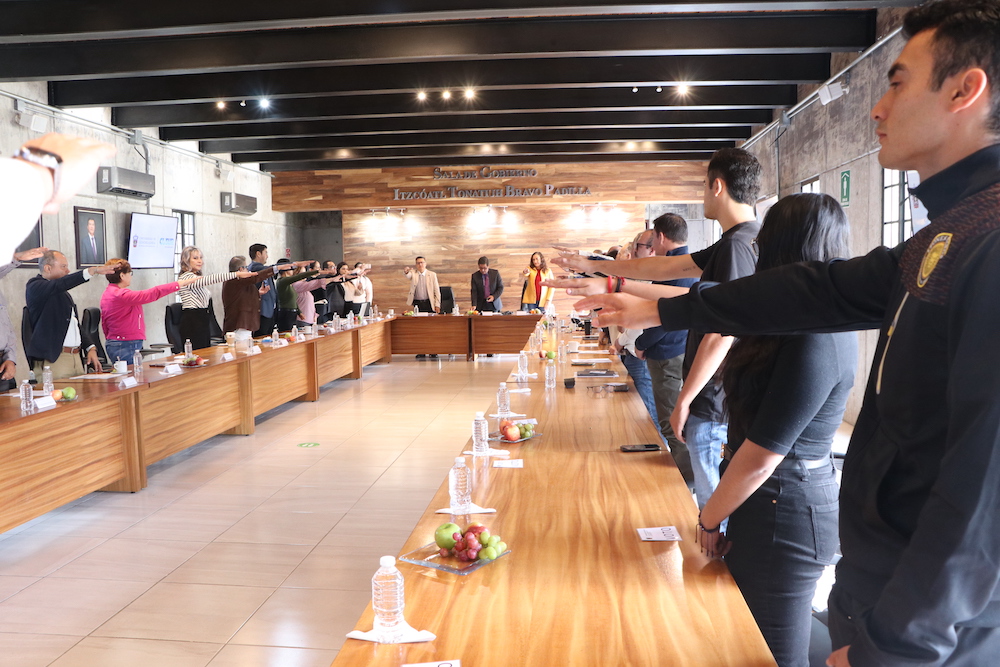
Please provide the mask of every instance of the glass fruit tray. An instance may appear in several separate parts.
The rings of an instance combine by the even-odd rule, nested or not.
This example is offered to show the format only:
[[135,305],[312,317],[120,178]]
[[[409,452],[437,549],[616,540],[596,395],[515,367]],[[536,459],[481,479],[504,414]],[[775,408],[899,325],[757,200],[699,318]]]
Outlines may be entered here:
[[401,556],[399,560],[413,564],[463,576],[467,575],[505,556],[510,553],[510,548],[493,560],[479,560],[468,562],[463,562],[452,556],[442,557],[439,552],[439,547],[433,542]]
[[517,444],[541,435],[543,434],[539,432],[535,432],[530,436],[524,438],[520,438],[516,440],[508,440],[502,437],[499,432],[491,432],[488,436],[488,440],[491,441],[509,444]]

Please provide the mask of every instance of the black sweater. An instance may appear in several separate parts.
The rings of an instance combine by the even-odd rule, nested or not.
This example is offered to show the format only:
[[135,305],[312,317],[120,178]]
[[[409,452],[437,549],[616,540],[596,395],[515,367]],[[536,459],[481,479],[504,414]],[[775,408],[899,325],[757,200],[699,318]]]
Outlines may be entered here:
[[848,653],[852,666],[937,664],[954,651],[954,626],[1000,627],[1000,347],[997,343],[1000,318],[1000,145],[976,152],[933,177],[914,191],[927,207],[933,222],[897,249],[878,248],[862,258],[846,261],[789,265],[713,288],[696,287],[689,296],[660,300],[660,316],[666,326],[734,334],[814,332],[880,328],[880,337],[862,408],[845,463],[841,499],[841,540],[844,557],[838,566],[837,585],[871,609],[859,623],[862,631]]

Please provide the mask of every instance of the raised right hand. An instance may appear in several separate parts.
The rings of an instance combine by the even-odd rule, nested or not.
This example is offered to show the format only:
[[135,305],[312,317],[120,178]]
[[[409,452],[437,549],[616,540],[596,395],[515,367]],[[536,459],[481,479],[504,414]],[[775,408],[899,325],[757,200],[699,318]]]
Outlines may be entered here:
[[407,266],[403,269],[404,274],[407,275],[412,271],[411,267]]
[[60,168],[59,189],[53,193],[52,199],[43,209],[43,213],[53,214],[59,212],[59,205],[73,197],[81,187],[91,179],[102,161],[114,155],[118,151],[113,145],[88,139],[54,133],[50,133],[25,142],[25,146],[37,148],[59,155],[62,160]]

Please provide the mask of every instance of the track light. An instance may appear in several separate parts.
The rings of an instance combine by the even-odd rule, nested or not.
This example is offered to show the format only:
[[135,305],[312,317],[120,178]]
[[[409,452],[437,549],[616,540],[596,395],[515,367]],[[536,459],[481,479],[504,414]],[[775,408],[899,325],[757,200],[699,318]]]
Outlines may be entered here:
[[656,89],[657,94],[662,92],[662,86],[657,86]]
[[441,94],[442,99],[447,100],[451,99],[451,92],[448,90],[444,90]]
[[681,84],[677,86],[677,90],[678,94],[682,95],[687,95],[689,92],[689,86],[685,84]]
[[469,88],[464,91],[464,97],[467,99],[473,99],[475,96],[475,92],[473,89]]
[[638,92],[638,87],[634,86],[632,89],[633,94]]
[[269,108],[270,104],[270,100],[266,98],[262,98],[259,102],[260,107],[265,109]]
[[227,102],[219,100],[221,101],[217,101],[216,106],[219,110],[227,108],[226,107],[226,103]]
[[420,101],[425,101],[427,98],[427,93],[424,91],[418,91],[417,94],[417,99]]
[[247,101],[243,100],[240,102],[240,106],[242,107],[246,107],[246,102]]

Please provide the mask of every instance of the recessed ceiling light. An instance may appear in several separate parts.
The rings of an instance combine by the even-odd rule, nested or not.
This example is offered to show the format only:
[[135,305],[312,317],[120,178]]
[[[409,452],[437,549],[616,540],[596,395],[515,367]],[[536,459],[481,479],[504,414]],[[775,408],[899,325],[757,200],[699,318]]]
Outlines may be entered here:
[[216,105],[218,109],[224,109],[226,106],[226,102],[222,101],[217,101]]
[[427,99],[427,93],[424,91],[418,91],[417,94],[417,99],[421,101],[423,101]]
[[262,98],[259,103],[260,107],[265,109],[269,108],[270,104],[270,101],[266,98]]
[[687,95],[689,91],[689,86],[685,84],[681,84],[677,86],[677,92],[681,95]]
[[451,98],[451,92],[448,90],[443,90],[441,94],[442,99],[443,99],[447,100]]
[[242,107],[246,107],[246,101],[244,100],[240,102],[240,106]]
[[473,89],[469,88],[464,91],[464,96],[466,99],[470,99],[474,98],[475,94],[475,92]]
[[658,93],[662,92],[662,86],[657,86],[656,91]]
[[637,93],[638,91],[638,87],[633,86],[632,91],[633,93]]

